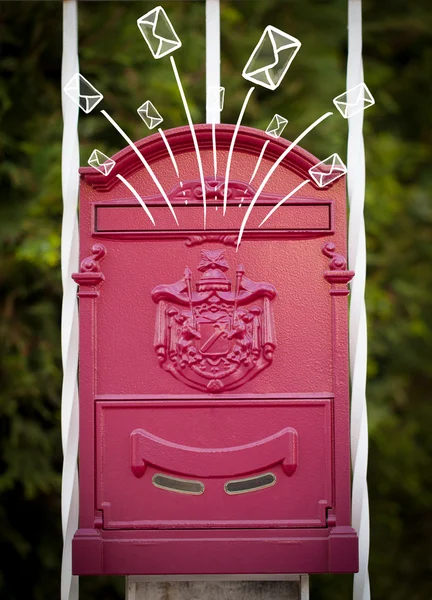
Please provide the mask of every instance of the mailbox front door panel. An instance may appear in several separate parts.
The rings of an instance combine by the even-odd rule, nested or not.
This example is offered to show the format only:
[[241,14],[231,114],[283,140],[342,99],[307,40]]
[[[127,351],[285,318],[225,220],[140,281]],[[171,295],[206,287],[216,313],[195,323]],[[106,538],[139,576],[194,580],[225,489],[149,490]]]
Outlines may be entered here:
[[[116,168],[106,177],[88,168],[82,169],[80,212],[81,271],[74,276],[80,287],[80,527],[74,539],[74,572],[78,574],[141,574],[351,572],[357,568],[357,536],[350,526],[350,482],[347,337],[347,284],[352,276],[343,255],[346,242],[345,188],[342,179],[322,190],[310,183],[261,224],[272,207],[303,181],[318,160],[299,148],[293,150],[275,171],[253,208],[239,248],[235,248],[240,225],[260,182],[289,142],[271,139],[252,185],[248,184],[267,136],[261,131],[239,127],[223,212],[226,161],[234,127],[217,125],[218,173],[215,177],[211,126],[195,127],[204,167],[206,198],[206,229],[204,225],[203,189],[189,127],[165,132],[178,163],[179,181],[159,134],[136,143],[164,187],[178,218],[178,225],[135,153],[128,148],[115,155]],[[137,190],[155,219],[154,227],[137,201],[115,176],[121,173]]]
[[326,523],[326,509],[332,505],[330,429],[331,399],[288,401],[283,400],[251,401],[247,402],[228,400],[217,405],[197,399],[192,403],[128,402],[126,408],[122,402],[99,402],[97,408],[98,507],[104,511],[104,527],[122,529],[140,528],[271,527],[324,527]]

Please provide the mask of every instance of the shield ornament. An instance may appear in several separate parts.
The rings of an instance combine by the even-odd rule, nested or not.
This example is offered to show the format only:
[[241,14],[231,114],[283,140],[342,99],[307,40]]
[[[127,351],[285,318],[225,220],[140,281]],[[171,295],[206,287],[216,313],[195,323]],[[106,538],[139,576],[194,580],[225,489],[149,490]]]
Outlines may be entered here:
[[195,389],[215,393],[227,391],[237,388],[271,364],[276,344],[272,307],[272,303],[276,296],[276,290],[273,285],[263,282],[254,282],[246,277],[243,265],[237,267],[234,284],[225,274],[229,267],[224,255],[224,250],[203,250],[198,268],[202,275],[192,288],[192,272],[186,267],[183,278],[172,284],[157,285],[152,292],[152,298],[157,304],[155,336],[155,351],[161,367],[173,376]]

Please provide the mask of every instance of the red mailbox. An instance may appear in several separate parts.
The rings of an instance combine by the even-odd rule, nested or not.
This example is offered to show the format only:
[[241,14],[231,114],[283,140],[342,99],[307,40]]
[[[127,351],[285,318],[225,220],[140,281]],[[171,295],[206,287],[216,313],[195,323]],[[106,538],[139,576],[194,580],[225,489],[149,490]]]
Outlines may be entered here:
[[[346,202],[344,177],[323,190],[310,183],[258,227],[271,208],[301,182],[318,160],[300,148],[294,149],[274,173],[252,211],[238,251],[235,247],[241,222],[256,188],[248,183],[267,134],[244,126],[239,129],[231,166],[226,212],[223,216],[224,177],[214,175],[211,125],[195,127],[204,167],[207,205],[207,228],[203,230],[203,193],[190,128],[178,128],[165,132],[183,180],[178,179],[159,133],[136,144],[160,180],[178,217],[178,227],[152,180],[130,147],[116,154],[114,170],[106,177],[90,168],[81,169],[80,210],[81,270],[74,277],[80,288],[80,525],[73,542],[73,561],[75,574],[219,574],[350,572],[357,570],[357,537],[350,525],[349,401],[347,343],[347,285],[353,274],[346,266]],[[289,143],[272,138],[254,181],[259,183]],[[219,173],[223,175],[234,126],[216,126]],[[143,198],[155,221],[154,227],[141,207],[115,176],[123,174]]]

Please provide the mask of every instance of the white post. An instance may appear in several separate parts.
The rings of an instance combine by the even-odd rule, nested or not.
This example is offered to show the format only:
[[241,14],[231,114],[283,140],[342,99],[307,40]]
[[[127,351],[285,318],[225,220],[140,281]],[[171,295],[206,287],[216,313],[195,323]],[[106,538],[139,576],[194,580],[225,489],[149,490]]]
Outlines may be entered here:
[[189,600],[197,598],[204,600],[231,600],[247,598],[249,600],[309,600],[309,580],[308,575],[234,575],[227,576],[209,575],[196,576],[190,575],[175,576],[130,576],[126,578],[126,600]]
[[72,538],[78,526],[78,475],[77,464],[79,423],[77,370],[78,366],[78,312],[75,282],[71,278],[72,273],[78,271],[79,255],[79,244],[77,210],[79,177],[78,172],[79,165],[78,120],[79,107],[64,93],[63,88],[78,70],[77,5],[76,0],[63,0],[63,49],[61,82],[62,88],[62,105],[64,125],[62,147],[62,177],[63,213],[61,247],[61,270],[63,290],[63,298],[61,324],[61,339],[63,374],[61,419],[63,456],[62,493],[62,510],[63,551],[61,577],[61,600],[78,600],[78,577],[72,575],[72,559],[71,546]]
[[[367,483],[368,437],[366,393],[367,353],[367,331],[365,297],[366,265],[366,244],[364,214],[365,184],[365,162],[363,132],[363,110],[349,118],[347,174],[348,194],[350,207],[348,256],[349,260],[349,268],[355,270],[355,276],[351,284],[350,323],[350,363],[352,392],[351,413],[351,446],[353,473],[352,504],[352,523],[359,536],[359,572],[354,575],[353,600],[370,600],[370,591],[368,570],[369,550],[369,509]],[[348,90],[363,82],[362,39],[362,7],[361,0],[348,0],[348,49],[347,86]]]
[[214,101],[215,93],[211,94],[211,90],[217,90],[220,86],[220,0],[206,0],[206,96],[206,123],[220,123],[220,112],[217,105]]

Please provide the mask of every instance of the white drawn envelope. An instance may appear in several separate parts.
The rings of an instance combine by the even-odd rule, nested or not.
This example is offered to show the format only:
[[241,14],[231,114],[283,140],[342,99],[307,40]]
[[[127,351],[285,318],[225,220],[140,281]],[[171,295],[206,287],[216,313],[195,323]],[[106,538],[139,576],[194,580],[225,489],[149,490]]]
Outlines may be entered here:
[[164,9],[159,6],[144,15],[137,20],[137,24],[144,38],[147,43],[154,58],[159,59],[171,53],[182,46],[181,42],[176,33]]
[[370,91],[364,83],[361,83],[333,99],[333,103],[345,119],[346,119],[366,109],[375,104],[375,101]]
[[282,31],[272,26],[267,26],[243,70],[242,75],[245,79],[269,89],[274,90],[278,87],[301,46],[301,42],[297,39]]
[[283,131],[288,123],[288,120],[281,116],[282,115],[275,114],[273,118],[267,128],[265,132],[275,138],[279,138],[282,135]]
[[107,156],[99,150],[95,149],[92,153],[87,163],[96,170],[106,176],[110,173],[116,164],[114,160]]
[[325,187],[347,173],[347,169],[340,157],[335,153],[309,169],[309,174],[310,176],[320,188]]
[[152,103],[151,101],[147,101],[136,110],[149,129],[152,129],[158,125],[163,122],[163,118]]
[[64,92],[86,113],[90,113],[103,98],[103,95],[86,79],[81,74],[76,73],[66,85],[64,88]]

